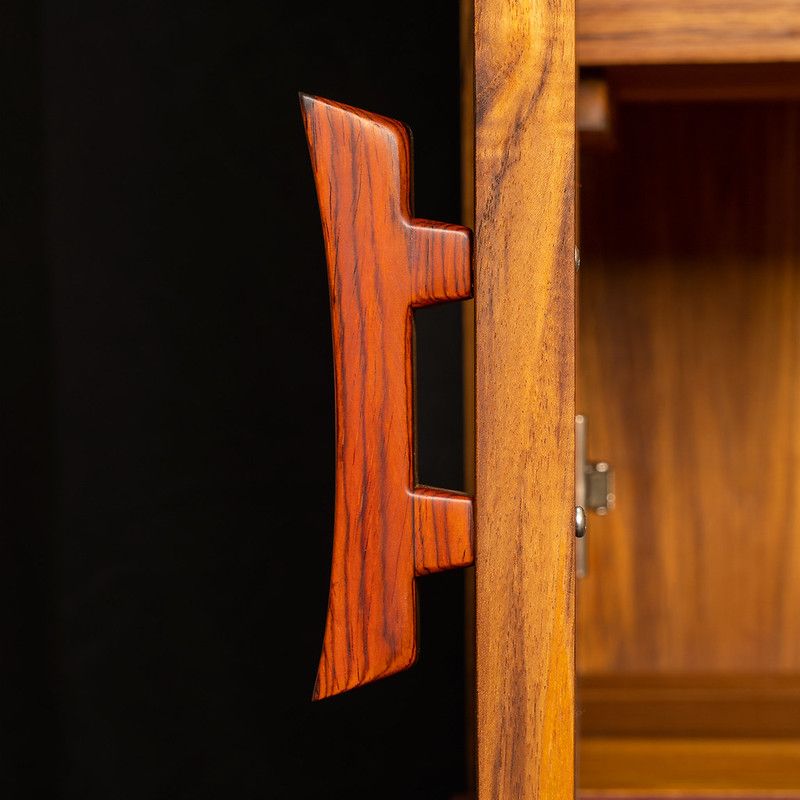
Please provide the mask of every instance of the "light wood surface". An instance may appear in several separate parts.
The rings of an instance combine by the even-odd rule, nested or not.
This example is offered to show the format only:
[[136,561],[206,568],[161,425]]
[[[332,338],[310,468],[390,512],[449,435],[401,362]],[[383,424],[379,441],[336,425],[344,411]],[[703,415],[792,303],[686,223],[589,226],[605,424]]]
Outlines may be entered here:
[[476,520],[478,767],[478,800],[569,800],[574,794],[574,159],[575,113],[574,9],[571,0],[475,0],[476,131],[475,280],[476,332]]
[[416,658],[416,609],[415,576],[473,562],[472,499],[460,493],[417,486],[413,426],[413,307],[469,297],[471,290],[470,232],[462,227],[413,218],[410,198],[411,166],[410,136],[400,122],[338,103],[303,95],[301,101],[323,226],[330,286],[336,405],[336,479],[334,541],[328,614],[314,697],[323,698],[401,670]]
[[800,4],[793,0],[578,0],[577,29],[578,62],[583,65],[682,63],[780,62],[800,60]]
[[578,664],[583,674],[727,672],[744,674],[800,672],[800,424],[800,226],[800,106],[791,103],[619,106],[615,150],[583,152],[581,211],[582,242],[579,410],[589,417],[590,457],[607,459],[616,469],[617,508],[606,517],[591,519],[588,577],[579,585]]

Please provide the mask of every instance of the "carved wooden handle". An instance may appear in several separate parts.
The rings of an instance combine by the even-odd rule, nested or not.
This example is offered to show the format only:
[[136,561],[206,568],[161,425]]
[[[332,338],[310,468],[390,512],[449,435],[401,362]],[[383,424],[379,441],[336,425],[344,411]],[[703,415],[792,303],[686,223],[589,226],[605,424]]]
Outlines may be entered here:
[[416,658],[416,609],[415,576],[473,562],[472,500],[464,494],[416,486],[413,423],[413,307],[466,298],[471,294],[471,242],[468,228],[412,218],[410,196],[411,158],[409,133],[400,122],[326,100],[300,95],[322,220],[328,266],[335,365],[336,432],[336,478],[334,544],[329,603],[323,649],[313,698],[324,698],[409,667]]

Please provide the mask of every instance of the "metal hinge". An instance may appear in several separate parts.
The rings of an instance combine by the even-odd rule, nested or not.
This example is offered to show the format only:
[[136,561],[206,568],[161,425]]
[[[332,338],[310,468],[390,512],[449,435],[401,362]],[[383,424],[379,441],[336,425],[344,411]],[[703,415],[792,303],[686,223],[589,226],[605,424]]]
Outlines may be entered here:
[[576,571],[579,578],[585,577],[588,570],[588,560],[585,512],[591,511],[601,516],[605,515],[613,508],[615,503],[613,470],[606,461],[590,462],[587,457],[588,424],[585,415],[576,415],[576,462],[575,501],[576,509],[581,509],[580,513],[576,513],[576,533],[578,537],[576,551]]

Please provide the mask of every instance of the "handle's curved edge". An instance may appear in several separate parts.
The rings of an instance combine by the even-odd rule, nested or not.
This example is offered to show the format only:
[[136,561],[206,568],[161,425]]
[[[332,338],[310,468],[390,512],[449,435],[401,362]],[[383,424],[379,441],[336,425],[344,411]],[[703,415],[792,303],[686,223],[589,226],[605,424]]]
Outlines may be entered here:
[[313,697],[319,700],[400,671],[414,663],[417,654],[415,576],[469,563],[473,560],[472,500],[464,494],[415,486],[414,463],[411,309],[416,306],[465,298],[471,295],[471,234],[467,228],[411,218],[411,145],[408,131],[400,122],[339,103],[301,94],[300,99],[321,214],[328,268],[333,342],[336,412],[336,477],[333,562],[324,641]]

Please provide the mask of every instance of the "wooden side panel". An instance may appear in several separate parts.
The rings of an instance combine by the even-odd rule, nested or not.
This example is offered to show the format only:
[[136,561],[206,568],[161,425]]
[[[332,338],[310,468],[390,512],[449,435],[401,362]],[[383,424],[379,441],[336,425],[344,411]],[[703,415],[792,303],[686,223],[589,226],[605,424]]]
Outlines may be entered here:
[[578,0],[577,35],[579,64],[584,65],[695,63],[776,62],[800,60],[800,5],[794,0]]
[[413,426],[412,307],[468,297],[471,291],[470,232],[465,228],[412,218],[410,204],[410,139],[402,123],[320,98],[301,96],[301,101],[322,219],[328,265],[335,366],[336,422],[336,483],[333,562],[326,630],[314,697],[327,697],[408,667],[416,657],[415,575],[470,563],[473,559],[472,500],[459,493],[416,487]]
[[475,289],[476,323],[476,604],[477,622],[478,796],[480,800],[566,800],[573,797],[574,777],[574,249],[575,91],[574,8],[572,0],[476,0],[475,11],[476,127],[476,236]]

